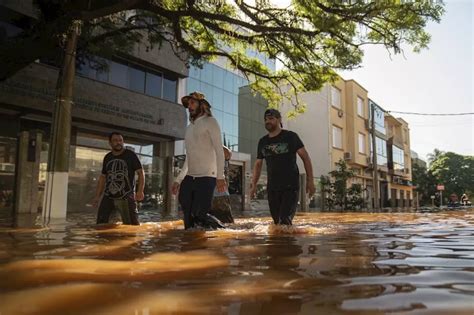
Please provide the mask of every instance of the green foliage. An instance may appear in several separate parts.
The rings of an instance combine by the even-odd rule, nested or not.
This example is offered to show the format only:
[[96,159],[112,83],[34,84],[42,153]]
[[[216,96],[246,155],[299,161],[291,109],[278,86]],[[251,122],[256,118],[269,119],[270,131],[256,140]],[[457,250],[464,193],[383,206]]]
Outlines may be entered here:
[[321,175],[319,183],[320,183],[321,191],[323,199],[323,209],[327,207],[327,210],[332,210],[334,206],[334,185],[331,181],[329,176],[327,176]]
[[[336,169],[329,173],[330,176],[321,176],[320,181],[321,188],[324,198],[325,205],[330,211],[335,207],[345,210],[349,209],[352,210],[360,209],[365,207],[365,202],[362,196],[362,188],[360,184],[353,184],[351,187],[347,188],[347,181],[354,176],[354,171],[348,167],[345,161],[341,159],[336,164]],[[332,177],[333,181],[330,181]]]
[[436,149],[429,156],[430,165],[428,169],[413,165],[413,183],[417,186],[416,190],[422,194],[422,202],[425,204],[431,204],[430,196],[436,194],[436,184],[443,184],[445,187],[444,195],[448,196],[453,193],[460,196],[464,193],[471,195],[474,193],[474,163],[474,156],[465,156],[450,152],[444,152]]
[[352,184],[352,185],[347,191],[347,208],[357,210],[362,209],[366,207],[366,204],[364,199],[362,195],[362,185],[358,184]]
[[[347,70],[357,68],[362,61],[364,44],[380,44],[396,54],[402,52],[402,45],[409,44],[416,51],[427,47],[430,37],[424,29],[428,21],[439,22],[445,6],[439,1],[371,1],[293,0],[291,7],[278,8],[269,1],[222,0],[218,1],[178,0],[100,0],[94,1],[72,0],[67,1],[47,0],[35,0],[40,16],[23,32],[12,38],[2,38],[0,53],[0,80],[5,79],[35,60],[58,55],[57,48],[73,21],[82,20],[82,33],[80,37],[78,55],[81,61],[91,55],[109,56],[119,54],[130,54],[138,42],[145,42],[148,49],[168,43],[185,63],[200,66],[205,62],[220,57],[225,58],[231,67],[243,73],[252,82],[252,89],[266,97],[271,106],[278,106],[283,98],[291,101],[295,108],[294,115],[305,110],[297,96],[297,92],[321,89],[324,84],[337,78],[335,70]],[[246,54],[249,49],[260,51],[265,56],[278,60],[283,66],[282,70],[272,71],[262,59]]]
[[474,191],[474,156],[465,156],[450,152],[445,152],[441,154],[430,164],[429,171],[436,180],[438,184],[444,184],[446,196],[454,193],[459,196],[465,193],[472,194]]
[[412,181],[416,188],[415,190],[419,193],[420,203],[422,205],[431,205],[431,201],[430,197],[436,193],[436,180],[433,175],[429,172],[426,167],[421,166],[417,164],[412,164]]

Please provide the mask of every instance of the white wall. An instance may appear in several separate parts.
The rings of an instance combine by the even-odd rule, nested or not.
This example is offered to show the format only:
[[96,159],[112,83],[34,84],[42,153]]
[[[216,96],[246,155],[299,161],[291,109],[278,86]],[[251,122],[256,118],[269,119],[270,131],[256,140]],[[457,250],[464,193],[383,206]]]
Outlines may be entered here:
[[[330,170],[330,152],[329,105],[329,96],[330,91],[329,86],[324,86],[320,92],[307,92],[299,95],[299,99],[303,101],[307,106],[306,112],[291,119],[286,118],[287,112],[293,108],[287,100],[281,107],[283,119],[283,128],[296,132],[300,136],[311,159],[313,165],[314,177],[318,178],[322,175],[327,175]],[[298,157],[298,166],[301,174],[306,173],[302,161]]]

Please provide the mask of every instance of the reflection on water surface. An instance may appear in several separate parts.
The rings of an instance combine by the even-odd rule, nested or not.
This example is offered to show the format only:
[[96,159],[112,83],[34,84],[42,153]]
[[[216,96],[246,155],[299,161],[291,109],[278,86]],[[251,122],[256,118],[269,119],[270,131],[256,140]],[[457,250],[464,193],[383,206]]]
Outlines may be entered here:
[[414,314],[474,314],[474,210],[433,213],[310,213],[297,215],[294,227],[284,229],[270,225],[268,217],[241,218],[223,231],[183,231],[181,222],[172,220],[158,223],[145,223],[140,226],[125,226],[116,224],[100,227],[88,224],[94,219],[88,214],[74,214],[65,222],[52,222],[46,227],[0,227],[0,314],[164,314],[168,313],[257,314],[376,314],[391,313]]

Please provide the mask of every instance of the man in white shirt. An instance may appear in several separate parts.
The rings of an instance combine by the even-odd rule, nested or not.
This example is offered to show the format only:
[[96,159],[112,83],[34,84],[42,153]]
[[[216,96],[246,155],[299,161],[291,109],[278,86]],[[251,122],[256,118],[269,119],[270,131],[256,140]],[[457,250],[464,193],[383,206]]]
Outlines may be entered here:
[[211,208],[214,190],[216,187],[218,192],[223,192],[227,189],[224,174],[224,154],[222,148],[221,131],[216,119],[212,117],[211,106],[202,93],[194,92],[189,95],[182,98],[182,104],[188,109],[190,116],[190,123],[186,130],[185,137],[186,159],[182,170],[176,179],[171,191],[175,195],[179,192],[179,201],[183,210],[185,230],[191,228],[198,224],[208,228],[219,228],[223,227],[222,223],[217,219],[208,213]]

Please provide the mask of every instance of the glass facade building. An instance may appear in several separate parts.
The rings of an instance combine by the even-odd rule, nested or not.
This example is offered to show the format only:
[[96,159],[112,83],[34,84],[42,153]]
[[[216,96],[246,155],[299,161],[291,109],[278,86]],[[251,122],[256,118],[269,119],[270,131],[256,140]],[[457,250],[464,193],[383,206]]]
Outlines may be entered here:
[[219,123],[221,129],[224,144],[234,151],[239,151],[239,125],[238,98],[239,88],[248,84],[246,79],[234,73],[214,64],[206,63],[202,69],[195,67],[191,67],[187,81],[187,94],[197,91],[204,93],[212,108],[212,113]]
[[[254,152],[249,150],[251,140],[249,136],[242,136],[242,133],[251,130],[257,131],[256,127],[252,129],[252,122],[263,116],[263,111],[260,116],[257,112],[262,111],[262,107],[257,104],[246,104],[243,106],[256,105],[251,115],[247,115],[248,110],[244,110],[244,115],[242,115],[242,98],[239,99],[239,94],[242,96],[240,89],[248,85],[249,81],[245,77],[223,67],[217,64],[207,63],[201,69],[193,66],[190,68],[189,75],[187,79],[186,90],[187,94],[197,91],[204,93],[212,108],[212,112],[219,123],[222,133],[223,141],[232,151],[253,154]],[[261,54],[249,50],[247,54],[258,59],[264,64],[272,70],[275,70],[275,62]],[[263,121],[260,120],[259,124],[263,126]],[[245,142],[244,147],[240,145]],[[244,128],[247,130],[240,130]]]

